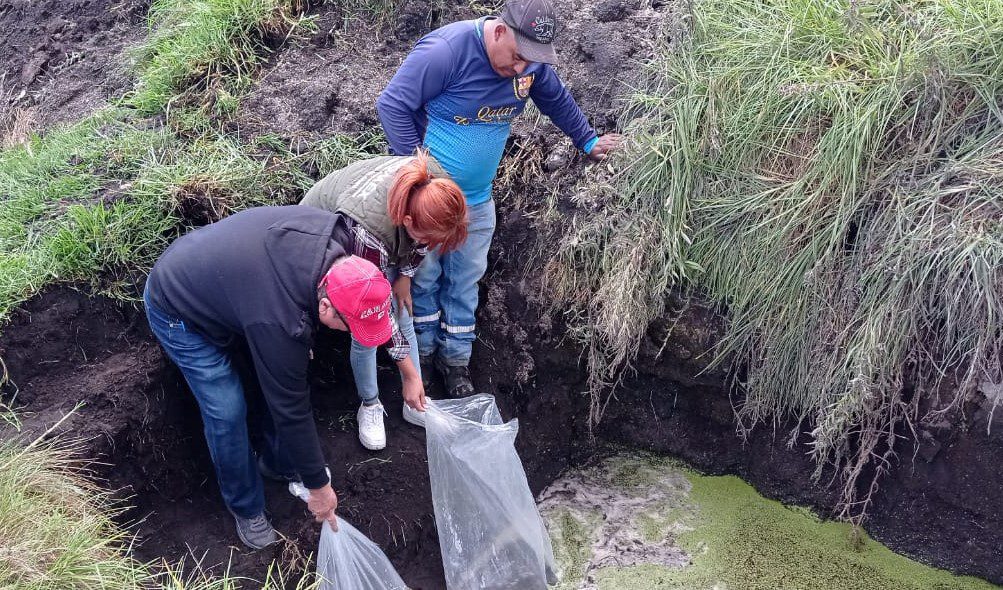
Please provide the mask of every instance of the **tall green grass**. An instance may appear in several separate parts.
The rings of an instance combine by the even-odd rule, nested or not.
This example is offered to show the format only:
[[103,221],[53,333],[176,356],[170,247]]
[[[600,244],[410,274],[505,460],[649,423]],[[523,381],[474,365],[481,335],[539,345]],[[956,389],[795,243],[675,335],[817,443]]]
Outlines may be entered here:
[[25,451],[6,446],[0,450],[0,538],[3,542],[0,552],[0,587],[28,590],[122,588],[139,588],[143,577],[142,569],[124,557],[125,536],[113,523],[113,515],[120,509],[100,490],[75,469],[66,452],[51,447]]
[[34,138],[29,143],[0,152],[0,317],[4,317],[12,308],[53,280],[96,280],[99,273],[119,274],[129,267],[144,267],[162,246],[172,222],[156,203],[130,195],[130,182],[145,166],[152,153],[165,149],[169,140],[163,132],[143,130],[121,124],[112,113],[102,113],[65,130]]
[[588,343],[596,420],[607,401],[598,394],[632,358],[649,322],[664,311],[665,294],[672,288],[689,288],[719,302],[730,323],[717,352],[717,362],[737,359],[745,396],[737,414],[743,429],[793,416],[810,432],[819,476],[826,465],[835,465],[844,487],[844,516],[863,514],[877,479],[857,481],[870,468],[880,475],[890,464],[901,430],[959,403],[983,382],[1003,382],[1003,157],[1003,4],[980,1],[697,0],[692,7],[690,34],[646,65],[646,83],[631,101],[633,147],[620,159],[623,169],[604,190],[592,191],[592,210],[576,217],[551,262],[551,287],[583,317],[579,329]]

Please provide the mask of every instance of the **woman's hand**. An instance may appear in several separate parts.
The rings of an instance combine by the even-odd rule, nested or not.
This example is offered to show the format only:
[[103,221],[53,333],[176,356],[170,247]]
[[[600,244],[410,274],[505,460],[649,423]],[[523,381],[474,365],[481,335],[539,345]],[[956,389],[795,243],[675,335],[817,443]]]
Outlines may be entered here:
[[310,494],[308,502],[308,508],[318,522],[328,521],[333,531],[338,531],[337,521],[335,513],[338,503],[337,496],[329,482],[324,487],[316,489],[310,489]]
[[402,394],[406,404],[417,411],[424,412],[426,409],[426,400],[424,387],[419,373],[409,355],[397,363],[402,377]]
[[423,385],[420,378],[415,377],[411,379],[405,379],[403,383],[403,396],[404,400],[409,406],[417,411],[422,412],[426,411],[426,399]]
[[392,286],[392,290],[398,306],[398,318],[401,314],[401,310],[407,310],[408,314],[413,316],[413,307],[411,295],[411,277],[402,274],[397,277]]

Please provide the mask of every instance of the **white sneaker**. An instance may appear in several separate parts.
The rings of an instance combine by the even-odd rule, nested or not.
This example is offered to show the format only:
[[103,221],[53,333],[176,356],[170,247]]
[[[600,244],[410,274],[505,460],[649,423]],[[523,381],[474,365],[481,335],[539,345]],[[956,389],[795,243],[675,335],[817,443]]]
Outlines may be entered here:
[[368,405],[362,404],[359,409],[357,415],[357,420],[359,428],[359,440],[364,447],[370,450],[383,450],[386,446],[386,435],[383,417],[385,413],[384,409],[381,403],[377,403],[373,405]]
[[406,403],[403,406],[403,417],[405,421],[417,426],[424,428],[425,426],[425,413],[415,410]]

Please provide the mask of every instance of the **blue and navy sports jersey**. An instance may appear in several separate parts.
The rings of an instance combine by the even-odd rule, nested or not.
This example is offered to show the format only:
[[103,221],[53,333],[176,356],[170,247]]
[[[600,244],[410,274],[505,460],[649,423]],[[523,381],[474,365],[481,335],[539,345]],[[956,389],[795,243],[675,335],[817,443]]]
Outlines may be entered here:
[[421,39],[407,57],[377,101],[377,110],[394,155],[409,155],[423,143],[465,193],[469,205],[479,204],[491,199],[491,186],[503,153],[512,119],[522,113],[529,98],[567,134],[580,150],[596,137],[595,132],[553,69],[547,64],[531,63],[521,75],[514,78],[501,77],[491,67],[483,42],[483,19],[456,22],[433,31]]

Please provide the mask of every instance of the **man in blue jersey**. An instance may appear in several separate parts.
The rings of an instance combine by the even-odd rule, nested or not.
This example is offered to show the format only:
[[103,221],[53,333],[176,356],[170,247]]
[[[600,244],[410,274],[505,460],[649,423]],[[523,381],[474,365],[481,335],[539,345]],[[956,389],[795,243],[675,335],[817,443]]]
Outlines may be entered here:
[[492,186],[514,118],[523,112],[528,99],[554,121],[591,160],[600,160],[619,145],[620,137],[612,134],[599,137],[550,65],[558,61],[552,44],[559,23],[548,0],[509,0],[500,16],[451,23],[421,38],[377,100],[377,110],[393,154],[407,155],[424,145],[464,192],[468,206],[468,239],[460,248],[447,254],[430,252],[412,280],[413,317],[424,378],[428,380],[433,364],[443,374],[448,394],[456,398],[474,393],[468,369],[475,329],[475,313],[478,301],[478,282],[486,271],[488,251],[495,226],[495,208],[491,196]]

